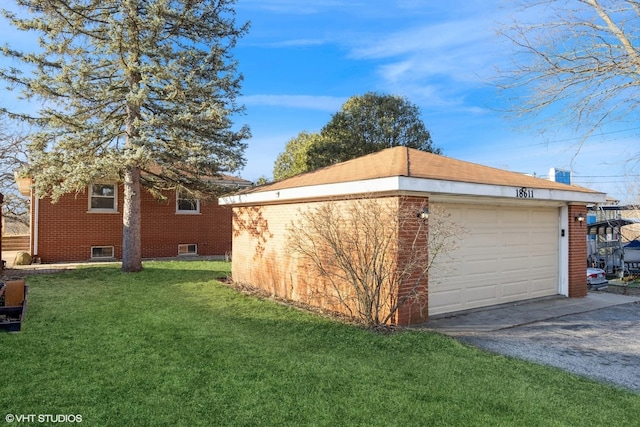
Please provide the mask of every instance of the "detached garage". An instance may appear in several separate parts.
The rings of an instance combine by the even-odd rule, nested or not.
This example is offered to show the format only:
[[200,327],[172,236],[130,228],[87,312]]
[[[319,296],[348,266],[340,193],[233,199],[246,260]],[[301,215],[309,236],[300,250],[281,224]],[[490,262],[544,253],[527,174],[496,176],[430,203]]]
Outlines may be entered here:
[[453,222],[466,230],[458,247],[444,258],[438,259],[423,282],[429,301],[419,307],[405,303],[392,322],[403,325],[427,321],[429,316],[553,295],[580,297],[587,294],[586,273],[587,262],[585,213],[587,205],[605,202],[605,194],[581,187],[568,185],[401,147],[396,147],[224,198],[219,202],[233,207],[232,274],[234,281],[263,289],[279,297],[323,307],[322,299],[315,298],[315,289],[323,285],[300,269],[299,263],[293,261],[286,248],[287,228],[301,210],[330,201],[349,200],[359,197],[387,199],[408,197],[429,209],[447,212]]

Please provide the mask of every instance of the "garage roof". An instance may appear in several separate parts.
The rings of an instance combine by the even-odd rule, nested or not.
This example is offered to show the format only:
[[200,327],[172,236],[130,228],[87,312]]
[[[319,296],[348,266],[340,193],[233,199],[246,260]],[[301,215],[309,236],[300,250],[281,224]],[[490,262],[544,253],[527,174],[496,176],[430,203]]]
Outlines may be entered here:
[[[548,199],[600,203],[605,201],[605,194],[583,187],[564,184],[513,172],[450,158],[405,147],[394,147],[348,161],[296,176],[274,183],[254,188],[220,200],[224,204],[248,203],[262,201],[334,196],[342,194],[388,191],[412,191],[493,196],[511,195],[514,188],[539,189],[547,196],[554,192],[553,197],[544,197]],[[308,191],[312,187],[320,192]]]

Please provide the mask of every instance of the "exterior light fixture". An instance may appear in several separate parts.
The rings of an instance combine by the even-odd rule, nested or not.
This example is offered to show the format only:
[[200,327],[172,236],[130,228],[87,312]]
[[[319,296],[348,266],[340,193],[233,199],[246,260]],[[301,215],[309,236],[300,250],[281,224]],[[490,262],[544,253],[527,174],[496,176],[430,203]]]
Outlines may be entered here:
[[417,217],[423,220],[427,220],[429,217],[429,211],[426,207],[417,213]]
[[583,223],[585,220],[585,215],[582,213],[578,213],[577,216],[574,217],[574,220],[577,222]]

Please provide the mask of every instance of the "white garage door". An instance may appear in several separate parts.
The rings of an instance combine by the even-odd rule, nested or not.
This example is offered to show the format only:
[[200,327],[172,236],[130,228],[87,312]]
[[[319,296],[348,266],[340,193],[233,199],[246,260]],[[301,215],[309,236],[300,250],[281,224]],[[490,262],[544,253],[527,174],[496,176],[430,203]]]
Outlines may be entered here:
[[559,208],[489,207],[473,205],[433,203],[451,214],[451,219],[466,229],[457,249],[445,256],[436,259],[435,265],[429,273],[429,314],[432,315],[558,294],[559,290]]

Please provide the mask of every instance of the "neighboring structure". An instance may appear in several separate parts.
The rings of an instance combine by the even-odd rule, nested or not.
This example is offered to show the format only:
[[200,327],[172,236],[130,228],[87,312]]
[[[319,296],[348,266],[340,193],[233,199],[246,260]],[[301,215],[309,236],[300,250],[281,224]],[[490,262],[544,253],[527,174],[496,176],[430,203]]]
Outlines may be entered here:
[[587,258],[585,217],[588,205],[605,202],[605,194],[588,189],[479,165],[402,147],[397,147],[220,199],[220,203],[233,206],[234,224],[232,274],[234,281],[262,288],[280,297],[315,305],[323,305],[317,297],[318,278],[299,273],[299,268],[286,251],[287,226],[296,216],[299,208],[319,205],[325,201],[364,197],[407,197],[430,207],[438,206],[446,210],[454,221],[464,226],[466,233],[460,247],[454,251],[446,276],[432,270],[424,284],[428,291],[428,307],[403,306],[394,322],[403,325],[425,321],[430,316],[504,303],[552,295],[579,297],[587,294],[586,272]]
[[[48,198],[39,199],[35,197],[31,179],[17,179],[20,193],[31,198],[30,250],[35,262],[52,263],[96,260],[116,260],[122,257],[122,237],[123,187],[120,183],[110,182],[94,183],[81,193],[64,195],[55,204]],[[215,198],[207,201],[182,197],[174,191],[165,193],[166,200],[160,201],[153,198],[146,190],[142,192],[142,258],[158,258],[182,256],[224,256],[231,251],[231,209],[219,206]],[[224,177],[218,183],[229,187],[231,191],[252,186],[250,182],[235,177]]]
[[4,222],[3,211],[2,206],[4,197],[2,193],[0,193],[0,274],[4,268],[4,263],[2,259],[2,244],[3,226]]
[[549,180],[569,185],[571,184],[571,172],[563,169],[551,168],[549,172]]
[[618,200],[608,199],[605,204],[590,207],[587,217],[588,243],[588,261],[590,266],[604,269],[609,274],[614,274],[621,277],[630,272],[629,263],[634,263],[633,269],[637,271],[637,267],[640,262],[640,211],[636,205],[620,205]]

